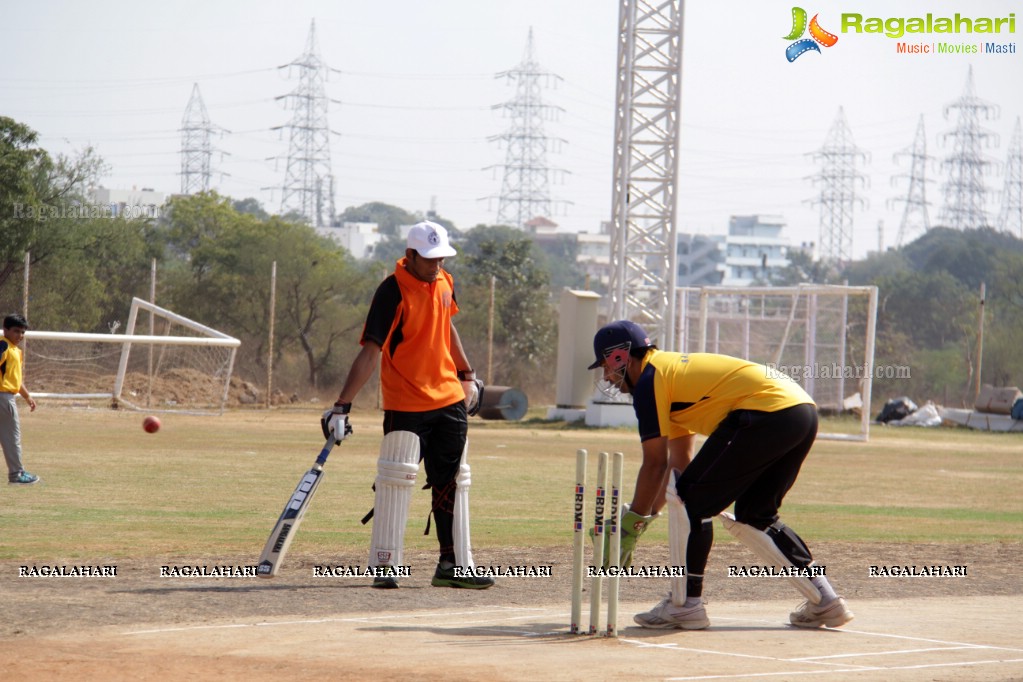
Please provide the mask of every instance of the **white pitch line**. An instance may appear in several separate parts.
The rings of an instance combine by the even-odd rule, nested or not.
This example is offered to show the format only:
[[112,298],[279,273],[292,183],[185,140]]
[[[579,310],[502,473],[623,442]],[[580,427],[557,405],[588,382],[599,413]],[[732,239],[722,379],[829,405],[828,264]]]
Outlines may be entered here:
[[[825,631],[848,635],[857,635],[906,640],[932,644],[945,645],[951,647],[979,648],[1017,652],[1023,652],[1023,648],[953,641],[887,633],[864,631],[844,627],[840,628],[827,628]],[[715,617],[715,620],[724,621],[761,623],[775,625],[783,624],[786,630],[791,628],[789,623],[775,620],[728,617]]]
[[880,633],[841,628],[832,631],[844,633],[886,638],[899,639],[952,646],[960,646],[968,648],[981,648],[1019,652],[1023,652],[1022,648],[1006,647],[994,645],[978,644],[966,642],[958,642],[936,639],[886,633]]
[[837,654],[825,656],[817,656],[793,658],[783,659],[792,662],[810,662],[831,659],[868,656],[900,655],[904,654],[940,651],[969,650],[982,649],[987,647],[979,645],[967,646],[940,647],[936,647],[902,650],[895,650],[879,652],[872,652]]
[[753,678],[785,676],[790,677],[806,675],[823,675],[830,674],[909,670],[1002,664],[1023,663],[1023,658],[1018,659],[998,660],[989,660],[895,666],[881,666],[823,670],[795,671],[784,671],[761,673],[746,673],[715,675],[664,678],[666,682],[687,682],[699,680],[737,680]]

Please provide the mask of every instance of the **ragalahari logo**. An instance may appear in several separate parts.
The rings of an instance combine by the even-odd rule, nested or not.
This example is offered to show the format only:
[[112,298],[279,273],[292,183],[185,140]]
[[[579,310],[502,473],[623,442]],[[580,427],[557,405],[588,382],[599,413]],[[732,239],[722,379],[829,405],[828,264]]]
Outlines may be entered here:
[[[822,28],[818,22],[818,15],[815,14],[807,26],[807,14],[805,10],[799,7],[792,7],[792,31],[783,39],[795,41],[786,48],[785,54],[788,61],[793,62],[801,55],[811,50],[821,53],[819,45],[826,47],[833,47],[838,41],[838,37]],[[801,38],[808,29],[811,38]]]

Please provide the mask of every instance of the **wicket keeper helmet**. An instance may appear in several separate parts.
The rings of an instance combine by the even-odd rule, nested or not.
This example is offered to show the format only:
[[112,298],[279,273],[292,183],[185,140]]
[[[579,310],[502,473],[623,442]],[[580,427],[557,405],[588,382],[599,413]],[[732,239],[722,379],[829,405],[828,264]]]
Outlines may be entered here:
[[619,369],[618,365],[624,366],[630,353],[635,350],[649,348],[653,345],[645,331],[639,325],[627,320],[619,320],[608,324],[598,330],[594,338],[594,350],[596,359],[587,369],[596,369],[603,364],[605,360],[615,365],[611,369]]

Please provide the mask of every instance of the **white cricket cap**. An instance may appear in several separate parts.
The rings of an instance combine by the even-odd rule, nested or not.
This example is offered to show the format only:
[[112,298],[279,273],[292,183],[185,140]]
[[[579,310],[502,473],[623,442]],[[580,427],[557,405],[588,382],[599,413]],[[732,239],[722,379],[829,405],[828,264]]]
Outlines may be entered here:
[[447,230],[439,224],[429,221],[423,221],[412,226],[407,236],[407,247],[415,250],[424,258],[430,259],[448,257],[456,255],[456,250],[450,246]]

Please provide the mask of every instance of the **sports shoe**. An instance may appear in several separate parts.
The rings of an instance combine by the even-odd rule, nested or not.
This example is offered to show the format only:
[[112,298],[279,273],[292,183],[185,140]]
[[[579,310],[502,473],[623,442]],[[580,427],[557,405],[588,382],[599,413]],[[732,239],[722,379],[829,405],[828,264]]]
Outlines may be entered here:
[[31,485],[36,483],[40,480],[38,476],[29,473],[25,471],[21,471],[13,477],[9,477],[9,485]]
[[796,627],[809,628],[817,628],[823,625],[832,628],[840,627],[854,618],[854,614],[848,609],[843,598],[838,597],[825,603],[815,605],[806,600],[794,611],[790,613],[790,623]]
[[431,586],[473,589],[487,589],[495,584],[494,578],[487,576],[463,575],[456,576],[454,567],[444,568],[439,563],[431,582]]
[[374,576],[371,586],[378,589],[397,589],[399,586],[396,576],[394,574],[395,572],[391,566],[382,566],[377,569],[388,569],[387,574]]
[[698,630],[707,628],[710,624],[703,602],[688,607],[672,604],[670,592],[667,597],[648,612],[641,613],[634,615],[634,621],[642,627],[654,629],[671,629]]

